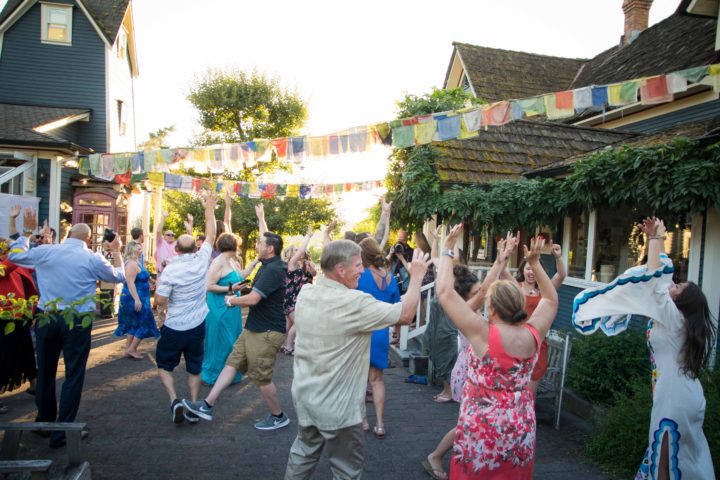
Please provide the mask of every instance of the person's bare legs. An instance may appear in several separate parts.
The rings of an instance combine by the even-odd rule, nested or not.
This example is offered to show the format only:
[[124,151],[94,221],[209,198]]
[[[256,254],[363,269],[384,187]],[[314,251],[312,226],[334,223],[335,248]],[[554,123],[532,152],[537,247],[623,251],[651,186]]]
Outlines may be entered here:
[[196,402],[198,398],[201,384],[201,374],[188,374],[188,384],[191,400],[192,402]]
[[369,379],[373,393],[373,402],[375,407],[376,417],[376,427],[384,429],[384,413],[385,391],[384,378],[382,370],[372,366],[369,367]]
[[442,380],[443,386],[443,390],[434,397],[434,399],[439,399],[437,398],[441,397],[444,399],[452,399],[452,394],[451,387],[450,383],[446,380]]
[[131,358],[140,359],[144,356],[139,352],[137,352],[137,348],[142,339],[133,336],[129,336],[129,338],[132,337],[132,339],[129,344],[126,348],[126,353],[125,351],[126,356],[133,357]]
[[533,399],[535,399],[537,388],[539,384],[540,380],[531,380],[529,383],[529,388],[533,396]]
[[430,453],[427,457],[428,462],[431,466],[434,472],[439,479],[448,479],[447,473],[444,470],[442,460],[445,454],[452,449],[456,432],[456,428],[453,428],[444,435],[434,451]]
[[276,395],[276,388],[273,382],[266,385],[259,386],[262,396],[266,403],[272,415],[279,416],[282,412],[281,407]]
[[177,398],[176,392],[174,386],[174,381],[172,373],[167,371],[163,369],[158,369],[159,376],[162,384],[168,394],[172,403]]
[[666,432],[663,436],[661,451],[658,470],[658,480],[669,480],[670,477],[669,472],[669,463],[668,459],[669,455],[668,444],[668,436]]
[[295,332],[295,327],[294,320],[295,316],[294,311],[287,315],[286,316],[286,330],[287,334],[285,343],[283,345],[282,350],[286,353],[292,352],[294,350]]
[[219,375],[213,387],[208,395],[206,396],[205,401],[210,407],[214,406],[221,393],[229,386],[231,385],[237,373],[237,369],[229,365],[225,365],[225,366]]

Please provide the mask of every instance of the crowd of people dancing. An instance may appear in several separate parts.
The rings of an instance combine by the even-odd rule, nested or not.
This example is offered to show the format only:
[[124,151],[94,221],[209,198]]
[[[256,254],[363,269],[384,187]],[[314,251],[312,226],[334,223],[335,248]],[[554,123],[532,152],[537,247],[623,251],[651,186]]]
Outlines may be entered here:
[[[165,226],[167,214],[161,213],[154,248],[157,275],[155,293],[144,255],[146,235],[140,227],[132,230],[123,251],[122,238],[112,232],[104,238],[102,255],[87,248],[92,233],[88,224],[75,224],[60,244],[46,224],[41,230],[34,209],[11,208],[8,239],[0,239],[0,293],[9,299],[2,305],[15,328],[0,338],[0,394],[29,383],[37,408],[37,422],[73,422],[78,415],[91,339],[97,281],[122,284],[115,335],[124,338],[123,355],[132,360],[146,356],[137,348],[144,339],[157,338],[154,354],[161,384],[169,398],[169,418],[175,423],[213,421],[223,391],[246,378],[258,387],[269,414],[253,425],[260,431],[288,427],[292,418],[280,403],[273,379],[277,354],[293,355],[292,399],[299,432],[289,451],[285,479],[311,479],[324,449],[335,478],[361,478],[365,431],[382,440],[387,434],[384,416],[386,397],[384,370],[389,367],[389,349],[400,326],[412,324],[418,312],[430,307],[429,344],[441,390],[434,398],[437,403],[460,402],[459,418],[421,464],[429,476],[437,480],[483,478],[532,479],[536,448],[535,390],[548,365],[547,336],[558,312],[558,291],[567,273],[560,247],[539,234],[521,243],[520,232],[498,239],[494,262],[482,281],[464,264],[458,245],[464,225],[414,236],[415,250],[407,246],[408,232],[398,231],[398,242],[387,249],[392,203],[383,201],[376,234],[346,232],[344,240],[333,240],[334,221],[324,229],[319,274],[307,251],[315,232],[312,224],[298,246],[284,248],[284,238],[268,230],[262,202],[255,209],[258,225],[255,259],[246,266],[238,255],[239,238],[231,232],[231,197],[226,197],[223,221],[215,220],[216,194],[203,194],[204,232],[194,237],[194,217],[187,215],[182,236]],[[705,296],[695,283],[672,284],[672,263],[663,252],[664,223],[652,216],[639,224],[646,237],[647,263],[629,270],[608,285],[585,290],[576,297],[572,318],[582,333],[614,328],[634,314],[649,317],[648,339],[653,365],[653,404],[648,447],[638,478],[711,478],[713,470],[709,449],[702,430],[705,402],[698,378],[714,342],[714,328]],[[182,362],[187,374],[187,395],[178,395],[172,373]],[[66,444],[63,431],[39,431],[54,449]],[[65,363],[65,378],[58,405],[55,380],[61,353]],[[555,272],[551,278],[540,261],[543,248],[554,256]],[[425,303],[422,287],[435,281],[436,297]],[[511,258],[521,259],[514,277],[509,270]],[[442,458],[451,450],[450,471],[445,471]],[[374,404],[373,422],[366,413],[366,402]],[[37,304],[19,303],[38,295]],[[210,388],[202,397],[201,386]]]

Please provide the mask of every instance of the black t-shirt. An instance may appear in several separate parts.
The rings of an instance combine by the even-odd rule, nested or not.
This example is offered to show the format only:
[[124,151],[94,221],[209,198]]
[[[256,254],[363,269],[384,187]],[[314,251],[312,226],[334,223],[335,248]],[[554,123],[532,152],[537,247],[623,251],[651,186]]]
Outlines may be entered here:
[[262,265],[256,275],[252,288],[259,293],[262,298],[256,305],[251,306],[245,328],[256,333],[271,331],[286,333],[286,323],[283,306],[284,302],[287,273],[287,267],[278,255],[266,260],[261,260]]

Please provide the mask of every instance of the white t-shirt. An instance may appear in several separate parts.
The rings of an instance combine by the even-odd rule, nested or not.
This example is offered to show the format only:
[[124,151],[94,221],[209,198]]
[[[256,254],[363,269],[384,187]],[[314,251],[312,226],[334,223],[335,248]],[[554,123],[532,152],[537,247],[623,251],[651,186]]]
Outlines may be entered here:
[[183,331],[195,328],[203,322],[208,311],[206,300],[206,283],[210,258],[213,246],[207,240],[197,252],[178,256],[166,266],[161,275],[161,281],[156,291],[157,294],[168,298],[168,312],[164,325],[174,330]]

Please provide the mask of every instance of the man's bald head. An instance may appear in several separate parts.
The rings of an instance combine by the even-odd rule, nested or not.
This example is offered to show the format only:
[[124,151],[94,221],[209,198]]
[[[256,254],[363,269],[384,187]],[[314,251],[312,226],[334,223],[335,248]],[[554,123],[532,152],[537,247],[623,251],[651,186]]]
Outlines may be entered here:
[[87,224],[83,223],[79,223],[72,226],[69,233],[69,238],[80,239],[78,240],[86,241],[90,238],[91,232],[90,228]]
[[175,247],[176,251],[180,254],[192,253],[195,252],[196,248],[195,240],[193,236],[186,234],[182,234],[178,239]]

